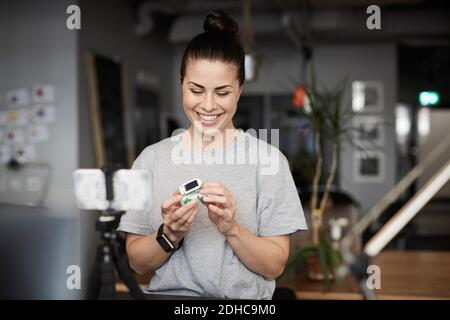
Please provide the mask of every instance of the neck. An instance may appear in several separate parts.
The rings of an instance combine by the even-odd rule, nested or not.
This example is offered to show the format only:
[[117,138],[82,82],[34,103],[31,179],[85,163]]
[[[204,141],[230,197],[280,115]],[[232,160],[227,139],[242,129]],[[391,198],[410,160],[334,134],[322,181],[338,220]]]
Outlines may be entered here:
[[193,143],[195,147],[203,150],[206,149],[214,148],[216,143],[220,146],[225,146],[230,143],[232,143],[237,135],[238,131],[233,125],[227,128],[222,130],[208,129],[202,131],[196,128],[192,123],[187,132],[186,138],[188,139],[190,143]]

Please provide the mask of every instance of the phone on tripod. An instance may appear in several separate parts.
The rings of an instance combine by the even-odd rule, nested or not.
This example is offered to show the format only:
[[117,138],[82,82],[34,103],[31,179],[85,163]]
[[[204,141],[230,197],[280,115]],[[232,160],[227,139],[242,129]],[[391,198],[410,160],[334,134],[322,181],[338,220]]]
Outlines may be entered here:
[[76,199],[77,207],[81,209],[103,211],[96,223],[96,230],[100,232],[102,243],[97,246],[97,253],[94,267],[88,287],[87,299],[111,299],[115,298],[116,272],[128,288],[131,296],[135,299],[144,300],[145,296],[135,279],[129,265],[125,247],[126,237],[116,230],[121,216],[127,210],[144,210],[150,206],[151,185],[148,172],[144,170],[114,170],[109,167],[105,167],[101,170],[97,169],[78,169],[73,174],[74,188]]
[[105,172],[99,169],[78,169],[73,173],[74,189],[77,207],[86,210],[105,210],[110,209],[119,211],[134,210],[142,210],[149,207],[150,202],[151,186],[148,172],[144,170],[130,170],[122,169],[115,171],[112,180],[112,184],[114,197],[111,201],[107,199],[107,188]]

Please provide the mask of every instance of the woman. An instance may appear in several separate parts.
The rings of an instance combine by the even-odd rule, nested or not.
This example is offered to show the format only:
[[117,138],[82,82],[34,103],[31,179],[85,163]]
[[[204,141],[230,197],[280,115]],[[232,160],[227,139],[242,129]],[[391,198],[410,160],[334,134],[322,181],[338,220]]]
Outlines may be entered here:
[[[129,211],[122,217],[119,229],[128,233],[126,249],[131,267],[140,274],[156,271],[146,291],[150,293],[231,298],[271,299],[275,288],[275,279],[282,273],[289,254],[290,234],[306,227],[302,208],[286,159],[277,149],[233,126],[233,119],[244,82],[244,51],[236,36],[238,29],[237,24],[222,11],[216,11],[207,15],[204,24],[204,32],[192,39],[185,51],[180,68],[184,110],[191,124],[188,130],[146,148],[135,161],[133,168],[149,170],[152,180],[153,190],[152,195],[153,205],[146,211]],[[200,192],[204,197],[201,203],[197,199],[181,206],[183,197],[177,189],[181,184],[197,177],[203,181]],[[242,151],[252,160],[265,148],[270,150],[269,162],[236,161]]]

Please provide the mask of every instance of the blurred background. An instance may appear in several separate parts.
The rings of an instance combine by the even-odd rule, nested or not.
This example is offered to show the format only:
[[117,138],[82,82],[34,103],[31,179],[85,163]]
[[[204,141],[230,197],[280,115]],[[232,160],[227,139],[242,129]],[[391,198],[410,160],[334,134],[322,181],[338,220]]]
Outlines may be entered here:
[[[1,255],[0,298],[82,298],[99,237],[94,225],[99,213],[76,210],[73,192],[72,172],[78,168],[96,168],[106,162],[115,162],[126,169],[145,147],[171,135],[173,130],[189,125],[182,107],[179,73],[180,61],[187,42],[202,30],[204,16],[213,9],[222,8],[239,23],[241,37],[249,59],[247,82],[238,106],[235,125],[243,129],[279,129],[279,148],[288,157],[301,200],[310,222],[309,209],[317,150],[314,139],[316,133],[307,112],[303,85],[310,83],[312,65],[319,88],[342,88],[342,107],[350,112],[341,127],[349,129],[340,141],[335,178],[330,189],[330,200],[323,218],[323,233],[339,246],[340,239],[414,167],[450,136],[450,9],[447,1],[429,0],[338,1],[242,0],[154,0],[122,0],[100,1],[69,0],[9,1],[0,2],[0,240]],[[386,266],[380,293],[389,298],[450,297],[450,277],[450,185],[448,181],[389,244],[378,262]],[[361,247],[394,215],[403,207],[450,158],[448,143],[411,185],[394,200],[358,239],[357,246]],[[298,298],[357,298],[357,288],[334,288],[323,294],[324,283],[300,276],[293,288]],[[81,267],[81,290],[68,288],[66,282],[71,264]],[[330,173],[332,157],[329,142],[323,141],[323,173]],[[294,248],[311,240],[309,231],[295,237]],[[324,192],[326,174],[320,181],[319,194]],[[332,226],[338,219],[341,223],[332,235]],[[293,100],[300,93],[301,104]],[[367,9],[374,3],[378,8]]]

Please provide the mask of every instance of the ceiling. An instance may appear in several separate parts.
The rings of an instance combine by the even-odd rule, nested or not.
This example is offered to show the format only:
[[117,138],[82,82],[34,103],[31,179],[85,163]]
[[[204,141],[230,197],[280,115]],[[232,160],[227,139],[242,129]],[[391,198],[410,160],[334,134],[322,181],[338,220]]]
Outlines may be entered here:
[[[450,38],[450,1],[438,0],[376,0],[381,9],[383,26],[381,32],[368,34],[365,25],[367,17],[366,9],[374,0],[315,0],[311,1],[293,0],[252,0],[251,4],[252,8],[252,21],[255,37],[263,38],[272,40],[286,33],[286,26],[282,26],[282,18],[287,15],[292,16],[299,12],[308,1],[311,14],[312,31],[315,40],[334,41],[348,40],[355,41],[369,41],[383,39],[403,40],[420,42],[429,39],[448,42]],[[242,6],[243,0],[219,0],[215,1],[205,0],[135,0],[125,2],[132,6],[137,22],[145,17],[151,17],[153,29],[146,28],[146,32],[161,32],[165,34],[170,42],[179,42],[191,38],[194,33],[199,31],[199,23],[206,13],[217,8],[222,8],[235,18],[239,24],[242,20]]]
[[[220,8],[229,11],[241,10],[243,0],[217,0],[213,1],[209,0],[134,0],[126,2],[131,3],[134,7],[138,7],[146,2],[152,3],[155,8],[158,8],[162,11],[172,11],[173,13],[186,14],[204,13],[214,8]],[[295,8],[306,4],[313,9],[334,9],[357,8],[365,8],[375,3],[373,0],[280,0],[253,0],[251,3],[253,12],[269,12],[283,8]],[[431,8],[450,8],[449,1],[443,0],[377,0],[376,4],[382,8],[394,8],[408,10]]]

